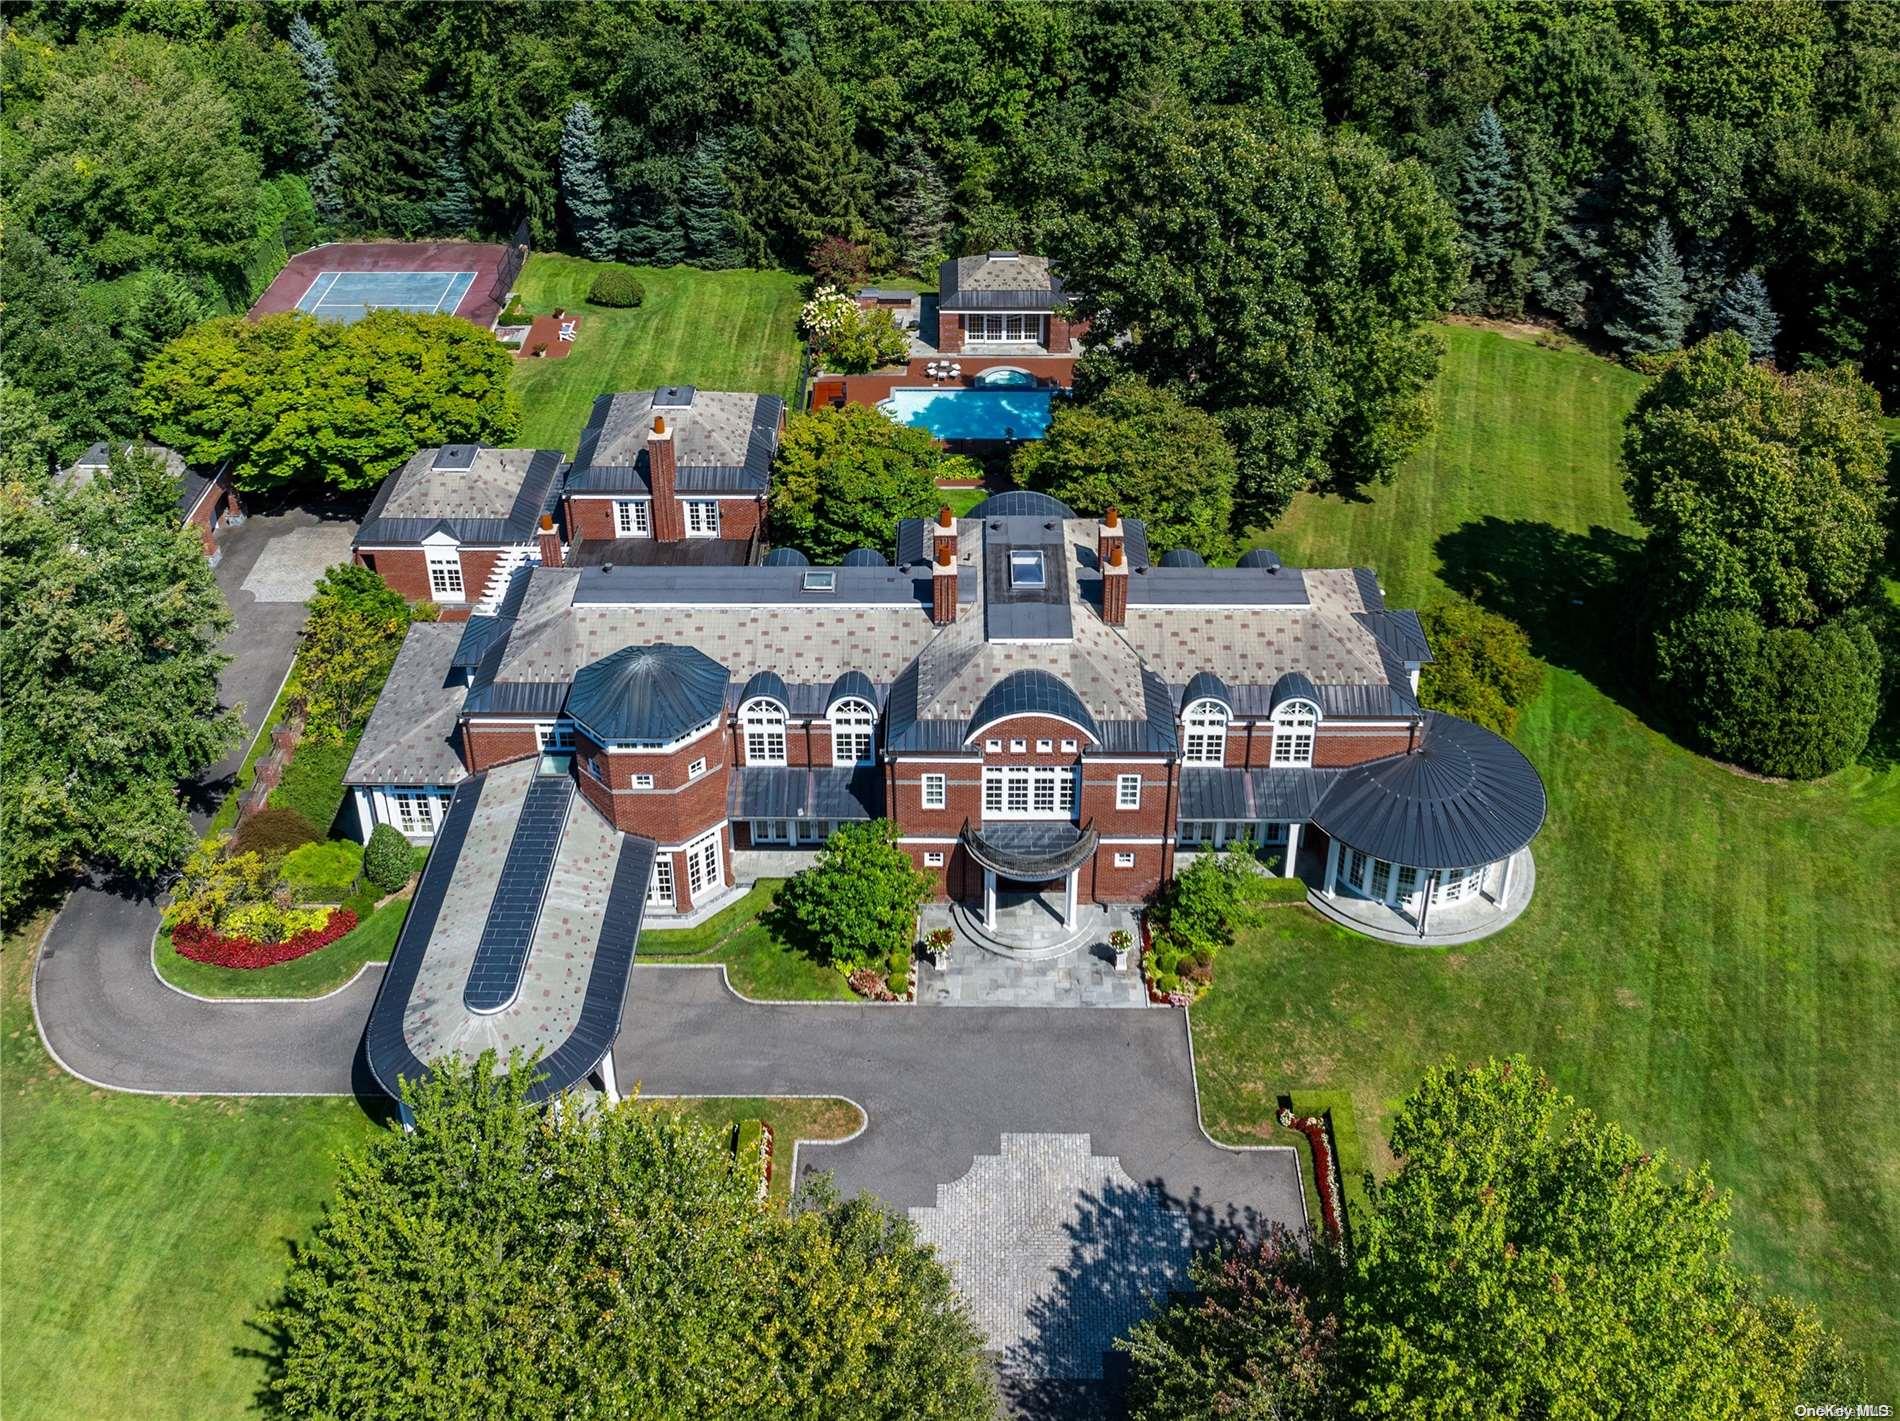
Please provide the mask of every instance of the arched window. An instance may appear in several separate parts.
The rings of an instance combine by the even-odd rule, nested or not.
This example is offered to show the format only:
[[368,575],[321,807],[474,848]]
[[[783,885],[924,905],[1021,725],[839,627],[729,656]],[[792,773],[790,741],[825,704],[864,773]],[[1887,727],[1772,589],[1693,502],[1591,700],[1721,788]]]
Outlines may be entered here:
[[761,697],[748,701],[742,706],[740,715],[745,747],[745,763],[749,765],[785,765],[787,761],[786,714],[784,707],[774,700]]
[[1314,735],[1318,719],[1318,707],[1311,702],[1301,699],[1291,699],[1280,704],[1273,711],[1273,737],[1270,764],[1275,767],[1310,767],[1313,762]]
[[874,730],[876,714],[874,708],[862,700],[847,698],[834,703],[829,713],[832,735],[833,765],[839,767],[875,764]]
[[1227,707],[1217,700],[1203,699],[1188,706],[1185,715],[1184,759],[1188,764],[1219,765],[1224,763],[1224,744],[1229,715]]

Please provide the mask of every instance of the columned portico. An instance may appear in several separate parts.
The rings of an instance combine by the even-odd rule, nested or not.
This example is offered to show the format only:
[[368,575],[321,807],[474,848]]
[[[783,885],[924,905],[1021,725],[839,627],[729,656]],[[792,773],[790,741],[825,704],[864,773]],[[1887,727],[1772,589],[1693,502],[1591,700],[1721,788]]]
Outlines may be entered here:
[[[983,922],[986,930],[994,934],[998,931],[998,875],[994,868],[983,865]],[[1063,892],[1061,922],[1064,931],[1073,931],[1078,923],[1079,865],[1063,876]]]

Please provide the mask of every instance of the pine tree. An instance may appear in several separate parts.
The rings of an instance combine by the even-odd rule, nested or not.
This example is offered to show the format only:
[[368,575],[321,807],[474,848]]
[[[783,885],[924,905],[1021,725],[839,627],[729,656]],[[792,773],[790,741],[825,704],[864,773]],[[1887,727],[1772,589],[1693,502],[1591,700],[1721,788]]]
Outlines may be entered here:
[[917,143],[907,143],[893,166],[889,208],[895,218],[899,260],[904,268],[920,276],[929,275],[945,254],[949,221],[949,191],[935,164]]
[[446,108],[439,108],[432,124],[435,149],[431,170],[433,191],[428,203],[431,232],[437,236],[467,235],[475,229],[477,216],[463,152],[465,125]]
[[757,132],[741,191],[745,218],[782,262],[801,264],[809,251],[826,236],[859,239],[869,196],[860,152],[837,92],[815,68],[802,68],[769,90],[758,104]]
[[429,201],[433,194],[434,149],[430,101],[426,92],[427,69],[419,40],[403,28],[415,18],[392,7],[359,6],[347,12],[336,33],[335,53],[338,76],[338,109],[350,115],[350,122],[339,127],[333,151],[336,203],[342,222],[352,230],[412,235],[429,227]]
[[1605,238],[1613,208],[1614,180],[1602,175],[1555,204],[1548,233],[1542,241],[1540,256],[1527,284],[1536,304],[1565,326],[1580,331],[1589,329],[1599,317],[1598,302],[1608,283],[1605,265],[1607,248]]
[[147,268],[138,274],[118,333],[121,343],[135,366],[141,365],[152,353],[208,315],[206,303],[188,281],[175,273],[158,268]]
[[1666,221],[1659,219],[1645,248],[1619,290],[1621,310],[1616,319],[1605,323],[1605,332],[1628,351],[1654,353],[1680,348],[1690,315],[1684,269]]
[[338,204],[335,164],[332,148],[339,126],[337,92],[338,70],[326,43],[300,13],[291,22],[288,38],[306,86],[310,106],[318,131],[318,161],[310,177],[312,195],[318,212],[327,223],[338,218]]
[[1517,304],[1511,293],[1516,256],[1517,197],[1513,162],[1506,143],[1503,125],[1494,108],[1487,105],[1472,127],[1461,169],[1457,211],[1470,266],[1470,283],[1460,304],[1466,309],[1488,311],[1514,308]]
[[1752,355],[1756,360],[1773,361],[1779,325],[1765,282],[1756,271],[1748,271],[1729,285],[1719,298],[1711,319],[1713,330],[1737,330],[1747,341]]
[[682,180],[679,213],[687,249],[687,261],[696,266],[713,270],[741,265],[733,193],[725,175],[725,140],[717,134],[701,138],[688,155]]
[[595,260],[611,260],[617,253],[617,235],[613,221],[613,196],[601,168],[599,123],[589,103],[578,99],[568,111],[560,143],[560,185],[573,233],[584,255]]

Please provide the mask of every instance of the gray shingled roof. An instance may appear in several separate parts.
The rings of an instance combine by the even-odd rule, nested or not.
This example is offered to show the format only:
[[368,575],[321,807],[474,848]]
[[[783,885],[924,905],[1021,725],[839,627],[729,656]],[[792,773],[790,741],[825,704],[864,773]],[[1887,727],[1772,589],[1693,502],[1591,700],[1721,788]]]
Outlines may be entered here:
[[685,493],[762,493],[766,489],[784,407],[782,399],[769,395],[665,387],[661,390],[603,395],[596,401],[566,484],[570,493],[648,493],[647,442],[656,416],[664,417],[673,434],[678,491]]
[[[139,447],[158,457],[168,473],[179,480],[178,509],[181,517],[189,515],[213,480],[211,476],[189,466],[182,454],[164,445],[145,441],[123,445],[124,450]],[[53,480],[53,485],[69,492],[84,488],[109,467],[112,449],[105,441],[96,441],[70,464],[57,472]]]
[[411,625],[345,774],[345,785],[454,786],[468,774],[457,752],[457,722],[463,706],[465,687],[448,684],[459,646],[472,622],[461,625],[439,622]]
[[554,502],[562,458],[559,450],[475,448],[466,468],[450,449],[423,448],[383,482],[353,541],[353,547],[417,544],[439,531],[446,531],[460,543],[511,545],[531,540],[539,518]]
[[994,251],[985,254],[953,258],[940,264],[938,311],[949,313],[980,311],[1050,311],[1062,304],[1062,284],[1044,256],[1025,253]]

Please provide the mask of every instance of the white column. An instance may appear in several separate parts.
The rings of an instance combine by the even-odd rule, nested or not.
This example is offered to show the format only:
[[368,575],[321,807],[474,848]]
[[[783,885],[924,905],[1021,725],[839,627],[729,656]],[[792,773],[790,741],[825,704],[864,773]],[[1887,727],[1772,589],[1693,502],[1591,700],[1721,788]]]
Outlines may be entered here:
[[1065,930],[1073,930],[1076,924],[1077,908],[1077,895],[1079,872],[1079,867],[1069,872],[1065,880],[1065,894],[1063,923]]
[[1295,865],[1298,851],[1301,829],[1301,824],[1296,821],[1288,824],[1284,864],[1282,877],[1291,878],[1296,876]]
[[1338,840],[1329,837],[1327,859],[1323,892],[1328,899],[1335,897],[1340,855]]
[[1512,866],[1515,855],[1503,859],[1498,888],[1495,896],[1498,906],[1503,907],[1507,901],[1512,873]]
[[610,1047],[599,1063],[599,1074],[605,1094],[610,1104],[619,1104],[621,1097],[618,1090],[613,1053]]
[[996,925],[996,876],[994,871],[986,866],[984,870],[984,922],[986,930],[994,932]]
[[369,791],[362,787],[355,787],[353,793],[359,825],[365,844],[373,831],[375,822],[372,811]]

